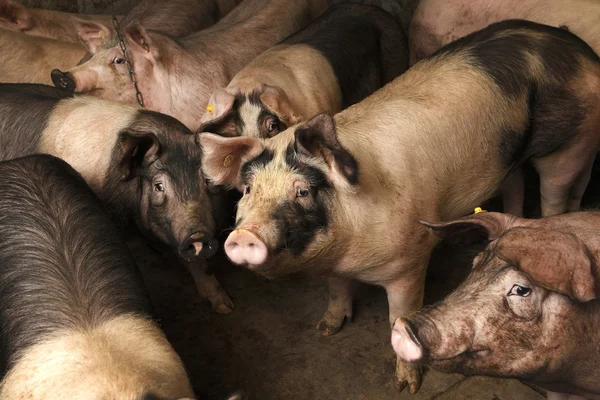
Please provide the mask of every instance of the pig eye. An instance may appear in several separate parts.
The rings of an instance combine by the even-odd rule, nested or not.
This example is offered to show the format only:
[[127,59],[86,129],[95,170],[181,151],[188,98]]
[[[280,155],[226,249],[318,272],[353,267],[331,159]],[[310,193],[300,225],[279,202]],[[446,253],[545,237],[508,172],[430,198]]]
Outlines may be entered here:
[[309,195],[309,190],[306,188],[298,188],[296,191],[296,197],[305,197]]
[[508,294],[508,296],[516,295],[517,296],[524,297],[528,297],[531,293],[531,289],[517,284],[515,284],[511,289]]
[[125,64],[125,59],[123,57],[117,56],[113,59],[112,63],[115,64]]
[[246,195],[250,193],[250,187],[251,186],[247,185],[244,187],[244,191],[243,194]]
[[265,126],[268,134],[273,132],[277,133],[279,132],[280,124],[279,120],[276,118],[270,117],[265,120]]
[[164,185],[160,182],[158,182],[154,184],[154,190],[157,192],[164,192]]

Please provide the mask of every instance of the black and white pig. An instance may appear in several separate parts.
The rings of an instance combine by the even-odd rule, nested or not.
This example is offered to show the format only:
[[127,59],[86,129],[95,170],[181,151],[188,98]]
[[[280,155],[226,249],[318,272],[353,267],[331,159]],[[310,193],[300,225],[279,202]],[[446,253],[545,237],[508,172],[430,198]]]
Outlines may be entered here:
[[[368,98],[333,117],[322,114],[305,123],[292,127],[268,140],[249,137],[229,138],[206,133],[199,136],[203,149],[203,170],[215,183],[238,188],[244,194],[237,208],[236,225],[224,245],[229,259],[269,278],[302,270],[331,275],[329,308],[317,327],[327,334],[335,333],[352,314],[351,279],[383,286],[388,294],[390,322],[422,307],[425,272],[436,239],[418,220],[441,221],[459,218],[496,193],[509,172],[529,159],[540,173],[543,214],[548,215],[578,209],[600,141],[600,59],[583,41],[567,31],[524,21],[507,21],[492,26],[456,42],[419,63]],[[408,382],[413,393],[421,384],[418,370],[399,361],[396,374],[401,387]]]
[[332,115],[360,101],[405,71],[408,65],[406,39],[401,27],[390,14],[378,7],[359,4],[344,3],[330,7],[325,13],[306,28],[285,39],[278,45],[261,54],[236,75],[226,88],[217,90],[211,97],[199,131],[217,133],[224,136],[237,136],[272,137],[290,126],[309,119],[321,112],[326,112]]
[[219,244],[215,238],[219,224],[227,218],[220,195],[212,188],[208,188],[201,170],[201,150],[193,134],[174,118],[161,114],[87,96],[70,98],[71,94],[53,87],[40,85],[0,85],[0,161],[36,153],[46,153],[62,158],[74,167],[109,208],[117,220],[130,227],[136,227],[145,236],[172,249],[192,275],[201,295],[209,299],[213,308],[221,314],[232,311],[233,304],[214,276],[205,274],[206,259],[214,254]]
[[149,303],[135,264],[105,208],[77,173],[64,161],[48,155],[37,155],[0,163],[0,174],[3,182],[0,197],[0,375],[0,397],[4,400],[42,400],[65,399],[114,400],[176,399],[194,397],[184,366],[179,357],[148,313]]
[[408,362],[428,365],[443,371],[475,375],[517,378],[534,383],[550,391],[548,399],[581,399],[570,394],[593,400],[600,400],[600,236],[598,232],[600,212],[580,212],[533,220],[529,220],[498,213],[482,213],[445,223],[427,224],[439,237],[462,240],[485,236],[492,242],[474,260],[471,275],[444,300],[410,316],[397,320],[392,333],[392,344],[398,355]]

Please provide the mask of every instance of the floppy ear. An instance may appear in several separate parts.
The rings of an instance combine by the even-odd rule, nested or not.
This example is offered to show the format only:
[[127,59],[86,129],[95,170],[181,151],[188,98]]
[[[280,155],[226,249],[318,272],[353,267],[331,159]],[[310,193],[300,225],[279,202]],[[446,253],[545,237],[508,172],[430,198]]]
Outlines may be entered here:
[[343,186],[349,184],[354,185],[358,183],[358,164],[354,157],[341,146],[337,138],[335,123],[332,117],[327,114],[323,113],[316,116],[309,121],[297,127],[294,133],[295,141],[294,145],[297,155],[312,158],[319,158],[325,161],[329,169],[329,178],[333,182]]
[[499,257],[508,261],[530,276],[535,283],[549,290],[564,294],[577,301],[584,302],[597,299],[598,295],[600,272],[586,245],[573,235],[550,230],[520,227],[511,229],[496,243],[495,252]]
[[78,35],[83,43],[87,45],[88,49],[91,54],[95,54],[99,47],[109,43],[112,39],[114,32],[112,29],[105,25],[97,22],[76,19],[76,26],[78,33]]
[[233,111],[235,100],[235,96],[229,93],[224,89],[219,89],[214,92],[209,101],[206,111],[201,120],[202,124],[198,130],[198,132],[210,132],[229,137],[239,136],[236,125],[236,115]]
[[2,26],[7,29],[25,31],[33,28],[34,24],[32,13],[24,6],[15,3],[9,0],[0,0],[0,19],[6,23],[2,23]]
[[126,129],[120,132],[116,149],[116,158],[118,161],[118,168],[121,174],[121,179],[125,181],[137,177],[141,168],[146,168],[158,159],[160,155],[160,144],[157,137],[153,133],[136,131],[130,129]]
[[298,123],[302,120],[302,116],[296,113],[292,106],[286,93],[280,88],[267,85],[263,85],[261,89],[262,91],[260,98],[261,102],[275,115],[288,126],[294,125]]
[[199,133],[199,140],[203,153],[202,165],[205,175],[217,185],[223,185],[229,187],[234,187],[241,191],[242,184],[240,171],[243,161],[257,156],[263,151],[263,147],[261,143],[258,139],[249,137],[238,137],[228,138],[210,133]]
[[133,23],[128,25],[125,31],[126,39],[130,45],[131,51],[141,55],[146,59],[154,61],[160,57],[160,49],[152,39],[148,31],[139,23]]
[[502,234],[515,225],[517,218],[511,215],[494,212],[481,212],[476,214],[470,215],[456,220],[439,223],[432,223],[425,221],[419,221],[425,226],[431,229],[436,236],[441,239],[449,239],[454,242],[469,243],[485,240],[493,241],[502,235]]

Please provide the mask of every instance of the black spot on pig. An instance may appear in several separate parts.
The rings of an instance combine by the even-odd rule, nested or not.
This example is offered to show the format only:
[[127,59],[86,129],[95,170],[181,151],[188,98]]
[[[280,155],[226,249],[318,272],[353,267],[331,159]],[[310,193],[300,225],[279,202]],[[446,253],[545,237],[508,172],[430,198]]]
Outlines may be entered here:
[[329,223],[328,214],[324,206],[321,202],[316,201],[313,206],[306,208],[294,201],[287,201],[274,210],[272,216],[276,222],[278,229],[282,234],[277,247],[278,249],[290,251],[294,256],[298,256],[302,254],[313,240],[318,231],[326,229]]
[[[52,110],[61,99],[72,97],[72,93],[50,86],[35,84],[0,84],[0,93],[2,94],[0,102],[0,131],[13,133],[9,135],[0,135],[0,159],[9,159],[17,157],[23,154],[29,154],[36,153],[39,138],[46,127],[49,116]],[[13,117],[21,114],[27,115],[26,119]]]
[[307,27],[282,42],[286,44],[305,44],[319,51],[330,63],[336,75],[342,94],[342,107],[345,108],[362,100],[379,88],[402,73],[407,67],[406,51],[401,50],[407,48],[406,40],[401,27],[390,14],[375,6],[358,4],[338,4],[329,8],[322,16]]
[[540,100],[536,102],[531,113],[534,117],[531,123],[531,130],[542,133],[533,137],[527,151],[531,157],[543,157],[564,147],[571,143],[577,135],[581,132],[580,127],[586,117],[586,111],[581,99],[564,87],[559,86],[550,88],[544,88],[544,95],[540,96]]
[[263,168],[273,160],[274,156],[274,151],[265,148],[258,156],[246,162],[242,167],[240,171],[241,180],[243,184],[247,184],[249,177],[252,173],[253,169],[258,168]]
[[239,109],[247,100],[243,94],[237,94],[231,109],[231,110],[215,120],[207,122],[199,127],[198,132],[209,132],[228,137],[241,136],[244,129],[245,125],[239,114]]

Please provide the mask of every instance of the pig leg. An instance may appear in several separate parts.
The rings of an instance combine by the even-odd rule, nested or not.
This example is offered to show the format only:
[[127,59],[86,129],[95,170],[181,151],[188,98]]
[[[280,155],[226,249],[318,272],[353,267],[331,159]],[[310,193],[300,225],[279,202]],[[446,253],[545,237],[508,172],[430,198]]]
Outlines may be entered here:
[[356,285],[353,280],[331,275],[329,278],[329,298],[328,309],[317,325],[317,329],[320,330],[323,335],[327,336],[332,335],[340,331],[345,319],[352,320],[352,315],[353,307],[352,303],[354,290]]
[[585,398],[575,395],[567,394],[552,392],[548,391],[547,394],[547,399],[550,400],[586,400]]
[[577,178],[572,188],[569,196],[567,208],[567,212],[574,212],[579,211],[581,204],[582,199],[590,179],[593,167],[594,161],[595,160],[591,159],[588,164],[581,172]]
[[522,168],[518,168],[510,173],[503,182],[501,189],[503,201],[503,212],[519,217],[523,217],[524,197],[524,173]]
[[[398,279],[389,283],[384,286],[388,296],[390,325],[392,328],[395,321],[398,317],[405,316],[422,308],[423,304],[423,300],[425,279],[426,262],[415,269],[411,269],[411,273],[403,275]],[[409,365],[397,357],[396,369],[395,374],[396,384],[399,390],[403,390],[407,384],[412,395],[419,390],[421,383],[421,372],[418,367]]]
[[220,314],[228,314],[232,312],[235,306],[214,275],[208,275],[206,272],[207,265],[205,260],[197,262],[186,262],[184,263],[189,272],[191,273],[199,293],[201,297],[208,299],[214,311]]

